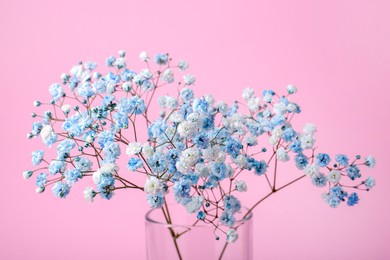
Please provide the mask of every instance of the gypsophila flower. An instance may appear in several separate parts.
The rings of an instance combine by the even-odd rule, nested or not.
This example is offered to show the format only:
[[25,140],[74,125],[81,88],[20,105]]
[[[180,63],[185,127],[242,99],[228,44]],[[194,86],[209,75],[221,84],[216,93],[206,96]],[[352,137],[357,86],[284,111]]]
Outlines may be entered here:
[[232,243],[233,243],[238,239],[238,235],[235,229],[229,229],[226,234],[227,236],[227,242]]
[[33,152],[32,153],[32,164],[35,166],[39,165],[42,161],[43,160],[44,152],[43,150],[38,150]]
[[70,186],[68,184],[60,182],[56,182],[58,183],[55,183],[52,189],[54,195],[60,198],[66,198],[66,197],[70,192]]
[[86,187],[83,193],[84,194],[84,198],[88,201],[92,203],[94,199],[94,198],[97,194],[93,189],[92,187]]
[[371,189],[375,186],[376,182],[375,182],[374,178],[372,178],[371,176],[367,178],[364,182],[364,183],[367,188],[367,189]]

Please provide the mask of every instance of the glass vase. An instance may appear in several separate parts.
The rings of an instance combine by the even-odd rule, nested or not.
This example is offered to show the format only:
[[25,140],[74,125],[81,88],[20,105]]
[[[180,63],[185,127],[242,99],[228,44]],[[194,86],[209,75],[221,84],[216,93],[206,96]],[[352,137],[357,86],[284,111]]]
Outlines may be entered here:
[[[161,209],[152,209],[146,215],[146,238],[147,260],[165,260],[182,259],[187,260],[198,259],[212,260],[212,259],[235,260],[252,260],[252,212],[243,219],[247,209],[243,208],[240,213],[236,213],[236,222],[235,227],[237,227],[238,238],[235,242],[229,243],[226,242],[226,234],[218,230],[212,225],[208,225],[203,222],[197,221],[196,214],[188,214],[182,205],[177,204],[169,206],[169,212]],[[168,214],[171,221],[167,221]]]

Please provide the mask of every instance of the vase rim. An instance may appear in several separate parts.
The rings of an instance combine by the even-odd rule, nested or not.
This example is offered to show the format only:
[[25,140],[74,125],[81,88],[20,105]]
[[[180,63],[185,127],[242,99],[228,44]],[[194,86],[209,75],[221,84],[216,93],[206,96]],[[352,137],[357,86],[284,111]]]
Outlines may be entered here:
[[[154,224],[163,225],[167,227],[188,227],[186,228],[192,227],[190,228],[199,227],[209,227],[209,225],[204,223],[194,226],[190,224],[181,224],[179,223],[175,224],[171,224],[164,222],[158,221],[152,218],[150,215],[154,212],[158,210],[161,210],[161,208],[153,208],[149,210],[148,210],[146,214],[145,215],[145,219],[146,221]],[[247,222],[252,219],[253,215],[253,212],[250,213],[250,214],[243,219],[236,220],[235,225],[241,225]],[[245,210],[245,213],[250,210],[246,207],[242,207],[241,210]],[[178,205],[176,204],[169,204],[169,206]]]

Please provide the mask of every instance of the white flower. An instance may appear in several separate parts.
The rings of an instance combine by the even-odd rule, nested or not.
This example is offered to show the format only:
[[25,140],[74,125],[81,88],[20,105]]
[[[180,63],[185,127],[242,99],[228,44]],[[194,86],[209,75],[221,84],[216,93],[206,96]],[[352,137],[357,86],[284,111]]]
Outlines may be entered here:
[[139,55],[139,59],[144,62],[147,62],[149,59],[148,53],[145,51],[141,52]]
[[97,193],[94,191],[92,187],[86,187],[83,193],[84,194],[84,198],[88,201],[92,203]]
[[111,174],[119,171],[119,167],[114,163],[111,163],[103,165],[95,172],[94,171],[92,178],[95,184],[97,185],[100,181],[102,173],[111,173]]
[[202,177],[208,177],[210,174],[209,168],[203,163],[199,163],[195,165],[195,171]]
[[161,108],[166,108],[166,104],[167,100],[166,96],[160,96],[158,99],[158,103]]
[[218,151],[217,155],[215,159],[215,162],[220,163],[224,162],[226,158],[226,153],[222,151]]
[[341,177],[341,174],[339,170],[331,170],[328,175],[327,177],[328,181],[334,184],[339,182]]
[[376,164],[376,161],[374,157],[370,155],[371,156],[366,157],[365,160],[365,165],[367,165],[367,167],[372,168],[374,168]]
[[122,57],[118,58],[117,58],[114,63],[114,65],[118,68],[122,68],[126,66],[126,58]]
[[216,145],[214,146],[203,150],[203,158],[206,162],[210,162],[215,160],[217,157],[220,149],[218,145]]
[[185,71],[188,67],[189,66],[187,62],[182,60],[178,62],[178,66],[181,71]]
[[69,104],[65,104],[61,106],[61,110],[62,110],[64,114],[69,114],[70,110],[70,105]]
[[281,161],[285,162],[289,160],[290,158],[288,154],[285,150],[285,148],[281,147],[279,148],[278,148],[276,152],[277,158],[280,162]]
[[268,103],[272,102],[273,95],[269,94],[267,94],[263,96],[263,101],[268,102]]
[[240,180],[235,180],[235,187],[238,192],[246,192],[247,190],[247,186],[245,182],[246,181]]
[[25,171],[24,170],[23,175],[24,180],[26,180],[30,178],[32,176],[33,172],[31,171]]
[[174,123],[180,123],[184,121],[184,118],[182,114],[176,111],[174,112],[169,116],[169,120]]
[[146,144],[142,147],[142,153],[146,156],[144,157],[149,158],[153,156],[154,154],[154,148]]
[[122,85],[122,89],[127,92],[130,92],[131,88],[131,83],[129,82],[124,82]]
[[45,190],[45,188],[43,187],[37,187],[36,190],[37,193],[43,193]]
[[153,73],[148,69],[143,69],[139,74],[143,79],[147,80],[152,79],[153,75]]
[[79,65],[73,66],[71,70],[70,69],[70,74],[73,76],[75,76],[79,78],[82,75],[83,71],[83,67],[80,63]]
[[269,144],[273,145],[274,146],[275,144],[276,146],[279,141],[279,137],[275,136],[276,135],[271,135],[268,140]]
[[156,177],[152,176],[150,178],[149,176],[145,183],[144,189],[146,193],[155,195],[156,194],[162,191],[163,186],[159,180]]
[[254,90],[251,88],[245,88],[243,91],[242,97],[246,100],[249,100],[254,94]]
[[185,85],[192,85],[195,81],[196,80],[194,76],[189,74],[185,75],[184,74],[183,78]]
[[276,127],[273,131],[272,135],[279,138],[282,136],[283,132],[283,131],[280,126],[278,127]]
[[236,241],[238,238],[238,234],[235,229],[229,229],[226,234],[227,236],[227,241],[228,243],[232,243]]
[[174,75],[172,70],[171,69],[167,69],[163,72],[162,79],[168,83],[170,83],[174,82]]
[[304,134],[300,136],[299,139],[301,142],[301,147],[304,149],[312,149],[316,140],[314,136],[310,134]]
[[275,104],[274,104],[273,108],[273,112],[278,115],[281,115],[287,112],[287,107],[285,103],[280,102]]
[[185,137],[191,137],[195,135],[198,131],[198,123],[188,122],[190,121],[183,121],[185,122],[181,122],[178,127],[178,132],[180,136]]
[[311,123],[308,123],[304,125],[303,129],[303,133],[312,135],[313,134],[316,132],[316,127],[315,125]]
[[218,111],[223,115],[226,115],[228,113],[229,107],[227,104],[221,101],[220,100],[217,104]]
[[193,165],[198,161],[199,157],[199,152],[198,148],[194,147],[191,147],[183,151],[180,155],[179,160],[187,164],[192,166]]
[[260,99],[256,97],[251,97],[248,101],[247,99],[247,104],[250,111],[254,112],[258,110],[259,110],[260,106]]
[[290,112],[296,112],[297,110],[297,105],[293,103],[289,103],[287,106],[287,110]]
[[215,101],[215,98],[211,95],[207,94],[203,96],[206,102],[207,102],[211,105],[213,105]]
[[166,107],[170,109],[174,109],[177,108],[178,104],[177,98],[176,100],[175,98],[170,96],[166,96]]
[[140,153],[142,149],[142,143],[136,142],[132,142],[134,143],[129,143],[126,149],[126,154],[130,156],[135,155]]
[[310,178],[314,177],[315,176],[320,173],[320,169],[319,166],[318,166],[314,164],[310,164],[312,165],[307,165],[304,169],[304,173]]
[[239,155],[235,158],[235,162],[238,166],[242,168],[243,167],[246,165],[247,161],[245,156],[241,154]]
[[244,140],[246,144],[250,145],[248,146],[253,146],[257,145],[258,141],[256,136],[251,134],[247,136],[246,136]]
[[40,133],[42,140],[46,140],[47,139],[52,135],[53,131],[52,127],[49,125],[45,125],[42,129]]
[[203,201],[204,201],[204,197],[202,196],[193,196],[190,202],[189,202],[185,205],[187,212],[191,214],[197,212],[202,205]]
[[183,172],[189,172],[191,169],[191,165],[190,165],[187,163],[183,161],[177,161],[175,165],[178,171]]
[[289,94],[293,94],[297,92],[297,87],[291,84],[290,83],[287,87],[288,92]]

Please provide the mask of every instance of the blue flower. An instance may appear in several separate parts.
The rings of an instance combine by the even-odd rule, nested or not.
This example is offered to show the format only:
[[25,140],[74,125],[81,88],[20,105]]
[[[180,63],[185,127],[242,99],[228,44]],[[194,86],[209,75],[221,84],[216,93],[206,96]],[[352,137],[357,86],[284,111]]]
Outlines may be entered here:
[[76,145],[76,144],[73,140],[67,139],[65,139],[59,143],[57,147],[57,159],[59,160],[63,160],[67,158],[70,154],[70,152]]
[[81,96],[81,97],[88,98],[92,97],[95,93],[94,94],[93,89],[90,82],[84,82],[78,86],[77,90],[77,94]]
[[335,158],[336,162],[340,164],[342,166],[347,166],[349,164],[349,160],[347,156],[342,154],[339,154],[335,156]]
[[284,115],[277,114],[279,115],[275,115],[271,118],[270,122],[274,127],[280,125],[285,124],[283,123],[287,120],[286,119]]
[[211,173],[214,178],[218,181],[220,181],[227,177],[227,169],[226,164],[222,162],[223,163],[213,163],[211,167]]
[[64,91],[61,85],[57,83],[52,84],[49,88],[49,91],[54,101],[57,101],[63,96],[64,92]]
[[211,130],[214,126],[214,117],[212,116],[208,117],[207,117],[202,120],[202,129],[206,131],[207,131]]
[[181,177],[183,180],[186,179],[191,181],[191,185],[196,185],[198,182],[199,178],[199,174],[198,174],[193,171],[189,171],[188,173],[182,175]]
[[329,155],[325,153],[320,153],[316,155],[316,164],[321,167],[323,167],[327,166],[330,162],[330,160],[331,160]]
[[159,65],[163,65],[167,64],[169,58],[168,54],[157,54],[155,57],[155,62]]
[[158,174],[164,173],[167,169],[167,162],[163,156],[159,154],[154,154],[153,156],[147,159],[147,162],[150,168],[152,169],[153,173]]
[[129,123],[128,122],[128,118],[127,114],[120,112],[118,112],[113,115],[113,118],[115,122],[116,127],[120,129],[123,128],[128,128]]
[[55,196],[56,196],[60,198],[65,198],[70,192],[70,186],[65,183],[59,182],[58,182],[53,186],[52,190]]
[[339,205],[341,201],[337,196],[333,195],[328,195],[326,199],[326,201],[329,205],[330,207],[335,208]]
[[295,130],[292,128],[288,128],[283,131],[282,138],[287,142],[291,142],[296,135],[297,134]]
[[187,179],[181,179],[178,181],[174,183],[173,190],[176,198],[179,202],[182,198],[189,198],[190,196],[191,184],[191,180]]
[[301,142],[297,139],[293,141],[289,146],[289,148],[292,152],[297,153],[301,153],[303,150],[302,145],[301,147]]
[[327,182],[327,178],[324,174],[320,173],[312,177],[312,181],[313,185],[315,185],[317,187],[322,187],[326,186]]
[[97,67],[97,63],[95,62],[85,62],[84,65],[85,69],[89,70],[93,70]]
[[367,188],[368,189],[372,189],[375,185],[376,184],[374,178],[370,176],[370,177],[367,178],[364,182],[364,183]]
[[205,149],[209,147],[210,145],[210,141],[208,135],[206,133],[202,132],[195,137],[194,141],[198,148]]
[[302,170],[303,169],[307,166],[308,162],[308,158],[302,153],[298,153],[295,158],[295,163],[298,169]]
[[223,200],[225,209],[225,212],[231,213],[235,213],[239,211],[240,211],[241,207],[241,203],[240,202],[237,198],[232,195],[226,195]]
[[38,150],[33,152],[32,153],[32,163],[34,166],[38,166],[42,161],[43,160],[44,152],[43,150]]
[[128,162],[127,168],[131,171],[136,171],[138,169],[143,167],[143,163],[141,159],[137,158],[130,158]]
[[102,173],[98,183],[97,186],[97,191],[100,193],[101,197],[108,200],[112,198],[114,194],[113,192],[115,180],[112,175],[113,174],[105,172],[103,173]]
[[188,88],[183,88],[180,92],[180,97],[186,102],[187,102],[193,99],[194,97],[194,93],[192,89]]
[[349,205],[347,206],[355,206],[353,205],[358,204],[359,198],[357,194],[358,193],[353,192],[348,198],[347,204]]
[[79,178],[82,178],[82,174],[79,169],[71,169],[64,172],[64,174],[65,180],[67,184],[71,186],[75,184],[74,183],[78,181]]
[[41,131],[43,127],[42,123],[40,122],[34,122],[32,125],[32,131],[31,133],[35,136],[37,136]]
[[353,165],[349,166],[346,170],[347,174],[350,178],[352,180],[357,179],[355,178],[360,178],[361,176],[360,170],[357,165]]
[[206,214],[202,211],[199,211],[197,215],[197,219],[202,220],[206,218]]
[[42,188],[43,188],[47,182],[47,174],[43,173],[40,173],[36,178],[36,186]]
[[80,170],[81,171],[90,171],[92,166],[92,161],[85,157],[80,157],[75,163],[76,168]]
[[141,114],[146,110],[146,106],[144,100],[137,96],[133,96],[130,100],[130,104],[132,108],[133,111],[132,112],[137,115]]
[[339,198],[340,200],[344,201],[344,198],[348,196],[347,192],[346,192],[339,186],[335,186],[330,189],[330,194],[335,196]]
[[126,82],[127,81],[131,81],[134,77],[137,74],[133,71],[128,69],[124,69],[126,70],[122,71],[120,76],[121,76],[122,81]]
[[116,58],[113,56],[109,56],[106,60],[106,66],[111,67],[112,67],[114,62],[115,62]]
[[241,141],[235,138],[229,138],[226,144],[226,152],[234,158],[235,158],[239,155],[240,151],[243,147]]
[[148,130],[148,135],[151,139],[160,137],[163,134],[167,127],[166,122],[160,118],[156,121],[149,125]]
[[52,160],[49,166],[48,167],[49,173],[52,175],[54,175],[58,173],[64,168],[65,164],[65,162],[60,160]]
[[235,218],[233,214],[229,212],[224,211],[221,215],[220,219],[222,224],[226,226],[230,226],[229,227],[233,226],[235,222]]
[[159,194],[154,194],[156,195],[151,194],[147,194],[146,197],[148,203],[150,207],[155,208],[161,208],[163,205],[165,201],[165,199],[163,195]]
[[106,130],[102,132],[98,135],[98,144],[100,145],[103,149],[106,143],[110,143],[114,141],[114,133],[110,131]]
[[254,160],[252,163],[252,167],[254,168],[254,173],[259,176],[263,175],[266,171],[268,167],[267,163],[263,160],[262,161],[258,161]]
[[114,142],[110,142],[106,143],[103,149],[104,157],[105,157],[104,160],[111,163],[115,162],[118,157],[120,156],[121,152],[119,144],[118,144]]

